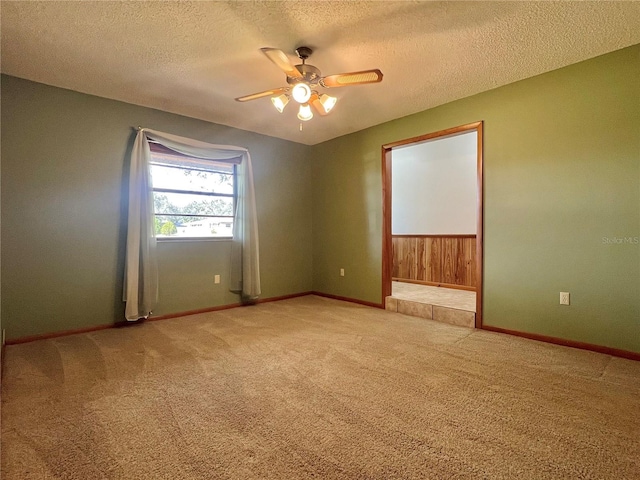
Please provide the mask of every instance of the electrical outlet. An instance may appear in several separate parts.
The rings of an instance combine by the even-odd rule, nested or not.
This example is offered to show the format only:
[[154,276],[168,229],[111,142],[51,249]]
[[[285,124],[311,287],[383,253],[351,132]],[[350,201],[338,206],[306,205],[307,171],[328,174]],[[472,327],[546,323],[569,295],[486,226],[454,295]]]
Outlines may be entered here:
[[570,305],[570,293],[568,292],[560,292],[560,304],[563,305]]
[[220,284],[220,275],[215,275],[214,279],[214,283],[216,284]]
[[343,277],[345,276],[345,272],[344,268],[341,268],[340,271],[340,276]]

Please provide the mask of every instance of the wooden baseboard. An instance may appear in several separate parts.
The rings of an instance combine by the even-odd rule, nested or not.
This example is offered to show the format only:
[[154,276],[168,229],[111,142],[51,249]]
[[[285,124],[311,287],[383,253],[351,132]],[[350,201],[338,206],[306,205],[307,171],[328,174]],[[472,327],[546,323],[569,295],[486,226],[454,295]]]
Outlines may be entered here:
[[316,291],[312,291],[311,294],[322,297],[327,298],[349,302],[363,305],[371,307],[384,309],[384,303],[382,304],[355,299],[353,298],[340,296]]
[[267,298],[263,299],[257,299],[255,303],[259,304],[285,300],[311,295],[314,293],[311,291],[307,291],[305,292],[301,292],[299,293],[280,296]]
[[205,313],[207,313],[224,310],[235,308],[243,306],[243,303],[234,303],[232,304],[228,304],[205,308],[173,313],[156,316],[152,315],[145,321],[156,321],[175,318]]
[[640,353],[582,342],[543,335],[490,326],[482,324],[481,329],[489,331],[513,335],[533,340],[569,347],[592,351],[609,355],[633,360],[640,361]]
[[420,280],[406,279],[393,277],[392,281],[415,284],[431,286],[462,290],[471,291],[476,291],[475,287],[471,286],[452,284],[437,282],[424,281]]
[[249,305],[265,303],[283,300],[309,295],[313,293],[308,291],[299,293],[262,299],[258,299],[254,302],[250,304],[244,304],[238,303],[216,306],[202,309],[180,312],[157,316],[150,316],[147,320],[131,321],[122,321],[112,324],[108,324],[82,328],[21,337],[15,339],[7,340],[5,345],[11,345],[71,335],[92,332],[112,328],[120,328],[139,324],[148,321],[154,321],[174,318],[223,310]]
[[239,307],[285,300],[305,296],[312,294],[313,293],[309,291],[299,293],[267,298],[259,298],[254,301],[246,303],[236,303],[217,306],[201,309],[168,314],[159,316],[153,316],[149,317],[148,321],[152,321],[161,320],[179,317],[225,310]]
[[34,335],[22,337],[14,339],[6,340],[6,345],[12,345],[53,338],[83,333],[86,333],[123,326],[131,322],[118,322],[114,324],[106,324],[89,327],[80,328]]

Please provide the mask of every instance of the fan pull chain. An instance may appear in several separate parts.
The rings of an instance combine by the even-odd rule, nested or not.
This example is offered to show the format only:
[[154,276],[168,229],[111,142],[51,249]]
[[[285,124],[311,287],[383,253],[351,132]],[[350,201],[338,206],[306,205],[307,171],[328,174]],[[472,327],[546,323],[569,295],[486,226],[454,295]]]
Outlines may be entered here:
[[303,125],[301,122],[299,126],[299,131],[303,132],[301,131],[303,131]]

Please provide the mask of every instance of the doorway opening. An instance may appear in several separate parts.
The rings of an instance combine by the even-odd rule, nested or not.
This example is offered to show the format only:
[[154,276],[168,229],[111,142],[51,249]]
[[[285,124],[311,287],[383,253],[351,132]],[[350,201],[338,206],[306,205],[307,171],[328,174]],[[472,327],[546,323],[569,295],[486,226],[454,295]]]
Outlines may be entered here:
[[[388,309],[463,325],[482,327],[483,210],[483,160],[482,155],[483,123],[482,121],[382,145],[383,223],[382,275],[382,301]],[[466,190],[447,188],[446,183],[437,178],[456,178],[462,165],[459,161],[465,161],[467,178],[458,181],[467,185]],[[437,159],[437,152],[448,143],[449,153],[456,137],[455,149],[466,149],[466,160],[461,160],[460,152],[445,154],[442,160]],[[429,197],[410,199],[411,191],[428,192]],[[415,158],[430,156],[428,163]],[[394,160],[404,168],[392,168]],[[393,196],[393,184],[398,192]],[[437,164],[439,171],[432,176]],[[455,215],[447,213],[456,208]]]

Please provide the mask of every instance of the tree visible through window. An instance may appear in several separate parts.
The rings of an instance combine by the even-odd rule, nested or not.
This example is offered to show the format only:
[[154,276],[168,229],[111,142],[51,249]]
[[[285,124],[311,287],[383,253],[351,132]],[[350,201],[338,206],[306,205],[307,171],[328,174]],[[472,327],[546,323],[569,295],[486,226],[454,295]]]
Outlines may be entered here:
[[235,165],[182,155],[158,144],[150,143],[151,151],[151,172],[153,188],[156,236],[160,238],[173,237],[231,237],[232,233],[235,207]]

